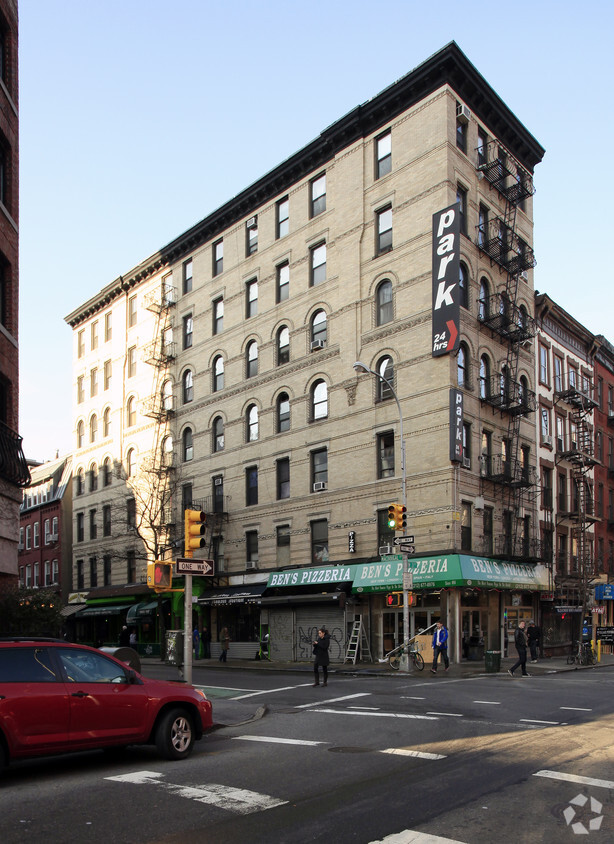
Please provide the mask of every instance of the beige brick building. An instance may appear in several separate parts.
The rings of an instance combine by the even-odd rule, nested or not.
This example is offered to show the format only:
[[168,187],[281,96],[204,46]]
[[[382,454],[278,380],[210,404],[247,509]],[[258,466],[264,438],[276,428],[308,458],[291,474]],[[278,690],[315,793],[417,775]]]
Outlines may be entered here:
[[[230,627],[234,654],[252,654],[262,630],[268,630],[274,657],[309,658],[314,627],[326,622],[333,635],[332,659],[343,659],[350,623],[361,618],[375,656],[400,640],[402,610],[386,608],[383,595],[401,589],[396,554],[380,553],[394,538],[386,523],[389,503],[403,500],[400,436],[401,419],[405,443],[408,530],[415,538],[415,604],[410,611],[411,633],[443,616],[451,630],[452,656],[480,656],[483,648],[506,647],[508,626],[537,610],[537,595],[543,589],[536,512],[532,174],[544,151],[454,44],[449,45],[399,81],[325,130],[316,140],[67,317],[75,333],[75,472],[114,463],[113,482],[74,497],[76,538],[81,517],[86,527],[83,543],[75,542],[75,560],[83,560],[81,587],[104,606],[131,592],[145,612],[145,560],[153,558],[140,537],[155,536],[158,555],[180,555],[184,508],[190,504],[207,512],[206,548],[195,554],[216,559],[217,577],[198,590],[198,624]],[[433,355],[433,215],[454,205],[460,221],[459,278],[446,295],[456,305],[459,339],[448,354]],[[102,592],[91,583],[88,557],[101,556],[101,542],[90,540],[86,524],[110,504],[121,517],[134,497],[136,532],[110,530]],[[142,489],[154,479],[163,493],[162,516],[141,520]],[[113,384],[92,394],[91,371],[110,360]],[[108,409],[112,422],[91,438],[91,414],[102,420]],[[106,343],[102,336],[106,315],[111,313],[113,337]],[[454,455],[449,441],[457,419],[461,440]],[[462,416],[456,416],[451,391],[463,398]],[[352,366],[358,360],[373,372],[359,375]],[[100,334],[96,349],[90,341],[96,321]],[[292,570],[281,587],[275,575]]]

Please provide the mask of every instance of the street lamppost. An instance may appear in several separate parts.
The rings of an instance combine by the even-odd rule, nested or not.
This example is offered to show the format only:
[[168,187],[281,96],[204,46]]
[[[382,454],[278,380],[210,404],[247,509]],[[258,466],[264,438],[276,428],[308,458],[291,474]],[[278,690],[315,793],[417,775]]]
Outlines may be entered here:
[[[403,432],[403,420],[401,406],[396,392],[392,384],[385,376],[369,367],[360,361],[356,361],[353,365],[353,369],[359,374],[366,373],[370,374],[388,387],[395,400],[399,414],[399,429],[401,445],[402,504],[407,509],[406,475],[406,459],[405,444]],[[407,642],[409,638],[409,617],[408,603],[409,577],[405,577],[409,569],[407,551],[402,551],[403,585],[403,642]],[[405,670],[409,670],[409,661],[407,655],[403,653],[401,665]]]

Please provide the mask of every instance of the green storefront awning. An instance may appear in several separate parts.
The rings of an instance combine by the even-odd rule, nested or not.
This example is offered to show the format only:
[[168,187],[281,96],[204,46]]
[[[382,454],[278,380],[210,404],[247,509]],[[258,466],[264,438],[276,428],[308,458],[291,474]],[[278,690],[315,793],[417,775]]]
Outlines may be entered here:
[[[467,587],[494,588],[507,590],[520,589],[542,591],[549,590],[548,573],[544,566],[454,554],[414,559],[409,560],[409,566],[412,572],[414,589],[437,589],[463,586]],[[402,586],[403,562],[399,557],[387,560],[356,566],[352,591],[356,593],[401,590]]]
[[128,624],[150,619],[156,613],[158,605],[157,600],[152,602],[142,602],[130,606],[127,613],[126,620]]
[[79,612],[75,613],[75,618],[87,618],[96,616],[119,615],[128,608],[124,605],[115,605],[113,606],[95,606],[87,607]]

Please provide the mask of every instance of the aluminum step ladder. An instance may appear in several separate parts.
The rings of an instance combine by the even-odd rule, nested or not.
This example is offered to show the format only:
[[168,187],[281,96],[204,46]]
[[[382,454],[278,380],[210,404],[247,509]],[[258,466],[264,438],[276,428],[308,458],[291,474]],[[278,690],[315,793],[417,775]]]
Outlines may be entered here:
[[350,662],[356,665],[359,649],[359,647],[362,653],[362,659],[366,661],[368,655],[368,661],[373,661],[369,643],[361,619],[354,621],[351,633],[348,642],[344,663]]

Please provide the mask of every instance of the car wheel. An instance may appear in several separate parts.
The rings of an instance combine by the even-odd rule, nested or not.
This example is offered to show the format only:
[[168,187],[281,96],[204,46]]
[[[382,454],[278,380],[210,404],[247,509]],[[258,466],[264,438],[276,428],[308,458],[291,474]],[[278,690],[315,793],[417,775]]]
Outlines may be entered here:
[[175,708],[165,713],[159,722],[156,733],[156,747],[162,757],[171,760],[179,760],[189,756],[193,748],[195,738],[192,717],[183,709]]
[[0,775],[8,765],[8,755],[6,750],[2,741],[0,739]]

